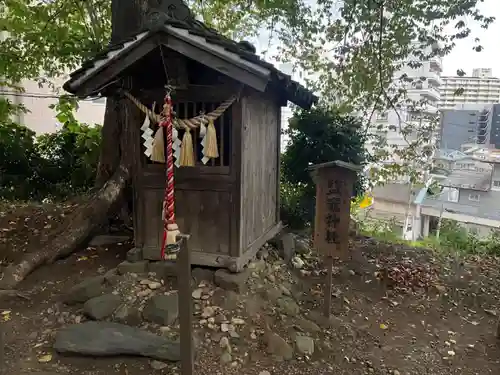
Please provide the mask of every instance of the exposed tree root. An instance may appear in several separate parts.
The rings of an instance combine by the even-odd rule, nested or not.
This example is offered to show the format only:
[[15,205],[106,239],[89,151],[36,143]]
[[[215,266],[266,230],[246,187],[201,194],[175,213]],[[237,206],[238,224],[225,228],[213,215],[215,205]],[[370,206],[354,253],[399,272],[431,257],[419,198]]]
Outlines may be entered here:
[[0,290],[0,300],[7,298],[13,298],[18,297],[26,300],[30,300],[30,299],[26,294],[19,292],[15,290],[9,289],[11,290]]
[[89,202],[75,212],[72,216],[67,218],[67,223],[65,227],[52,236],[50,240],[38,251],[26,254],[18,264],[12,265],[4,269],[4,275],[2,280],[0,280],[0,290],[8,290],[13,289],[34,270],[38,267],[44,264],[49,264],[60,258],[66,257],[72,253],[90,237],[96,228],[106,222],[109,214],[119,209],[130,174],[127,168],[120,166],[110,179],[104,185],[100,190],[96,192]]

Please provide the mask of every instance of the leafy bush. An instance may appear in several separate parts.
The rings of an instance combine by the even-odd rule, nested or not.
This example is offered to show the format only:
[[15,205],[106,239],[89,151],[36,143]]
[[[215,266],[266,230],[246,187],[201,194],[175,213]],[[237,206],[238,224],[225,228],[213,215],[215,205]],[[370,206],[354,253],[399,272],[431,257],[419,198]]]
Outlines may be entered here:
[[[281,213],[283,221],[291,227],[298,228],[310,225],[314,217],[315,201],[315,186],[307,169],[309,165],[338,160],[363,165],[367,162],[367,155],[364,145],[366,139],[362,126],[361,120],[353,116],[343,115],[335,109],[330,109],[318,107],[308,111],[298,109],[289,122],[289,127],[285,133],[290,137],[286,149],[282,154]],[[363,177],[359,175],[353,195],[357,195],[363,192]]]
[[86,190],[93,186],[99,154],[100,140],[100,126],[91,127],[79,124],[71,126],[67,125],[55,133],[42,135],[37,138],[34,132],[24,126],[9,122],[1,122],[0,127],[0,154],[3,158],[0,162],[0,197],[6,199],[16,199],[23,200],[32,199],[39,200],[49,196],[60,198],[73,195]]
[[500,256],[500,230],[491,230],[489,236],[485,237],[480,237],[477,232],[466,228],[458,222],[446,219],[442,221],[439,238],[433,235],[418,241],[406,241],[401,238],[401,229],[395,225],[394,221],[388,222],[374,220],[361,222],[361,232],[366,235],[385,241],[393,243],[405,243],[412,246],[433,249],[439,252],[447,255],[452,254],[458,255],[471,254],[487,254]]
[[50,194],[58,197],[72,195],[87,190],[93,186],[99,158],[101,139],[101,126],[90,127],[86,125],[71,126],[65,125],[62,129],[54,133],[41,135],[37,140],[37,148],[41,161],[39,165],[40,169],[38,172],[40,179],[51,187]]
[[36,176],[33,172],[33,166],[38,163],[38,156],[35,141],[35,133],[27,128],[8,121],[0,123],[0,153],[1,157],[0,168],[0,196],[9,199],[29,196],[31,190],[31,186],[35,183]]

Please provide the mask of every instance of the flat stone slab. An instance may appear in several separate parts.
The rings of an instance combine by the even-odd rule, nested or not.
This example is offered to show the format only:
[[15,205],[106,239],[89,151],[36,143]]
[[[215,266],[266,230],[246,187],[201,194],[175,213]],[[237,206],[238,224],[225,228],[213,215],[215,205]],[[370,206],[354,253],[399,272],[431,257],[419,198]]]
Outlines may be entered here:
[[118,323],[102,322],[86,322],[81,324],[77,324],[63,328],[56,333],[54,348],[58,353],[65,354],[76,354],[92,356],[114,356],[121,355],[142,356],[151,358],[162,361],[180,361],[180,344],[165,337],[158,336],[143,330]]
[[121,298],[118,296],[110,293],[101,296],[95,297],[89,300],[84,304],[83,308],[85,315],[95,320],[102,320],[112,315],[115,310],[121,305]]
[[174,323],[177,319],[179,314],[178,297],[177,293],[169,295],[157,295],[150,298],[146,304],[142,313],[144,320],[158,324],[163,325],[169,325]]
[[85,280],[78,284],[72,287],[64,298],[65,303],[70,304],[83,303],[92,298],[99,296],[103,294],[107,291],[107,287],[105,284],[105,276],[97,276]]

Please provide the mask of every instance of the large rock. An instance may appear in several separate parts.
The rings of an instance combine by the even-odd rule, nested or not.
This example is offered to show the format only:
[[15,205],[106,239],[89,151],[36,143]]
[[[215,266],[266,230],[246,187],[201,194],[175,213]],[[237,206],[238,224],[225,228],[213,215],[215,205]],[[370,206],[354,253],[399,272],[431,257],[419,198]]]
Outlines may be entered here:
[[95,320],[102,320],[112,315],[115,310],[120,306],[121,300],[119,296],[112,294],[106,294],[101,296],[95,297],[85,302],[83,309],[84,313],[89,317]]
[[143,311],[143,318],[148,321],[164,326],[169,325],[175,322],[178,317],[179,312],[178,307],[178,296],[176,293],[169,295],[160,295],[154,296],[148,300],[145,307]]
[[286,360],[289,360],[293,358],[293,349],[282,337],[277,334],[272,332],[268,332],[265,336],[267,347],[267,353]]
[[297,321],[297,327],[304,332],[309,333],[316,333],[321,331],[321,328],[315,323],[307,319],[301,318],[300,317]]
[[137,308],[123,304],[117,308],[114,312],[114,320],[121,323],[133,326],[141,324],[141,313]]
[[231,273],[224,269],[220,269],[215,272],[214,281],[216,285],[224,289],[233,291],[238,292],[244,292],[246,289],[246,283],[249,277],[251,272],[247,269],[239,273]]
[[297,334],[295,338],[295,345],[298,353],[308,355],[312,355],[314,352],[314,340],[310,337],[298,334]]
[[54,349],[60,353],[68,353],[93,356],[103,356],[132,355],[148,357],[162,361],[180,361],[180,346],[178,342],[174,342],[166,338],[132,327],[116,323],[102,322],[87,322],[80,324],[74,325],[61,329],[56,335]]
[[83,303],[90,299],[102,295],[109,289],[105,283],[105,276],[98,276],[87,279],[80,283],[72,287],[64,298],[64,303],[70,304]]
[[131,263],[136,262],[143,260],[142,255],[142,250],[138,248],[133,248],[126,252],[126,260]]
[[300,312],[300,308],[299,306],[292,298],[283,296],[284,297],[280,297],[277,301],[278,305],[285,314],[291,316],[297,316]]
[[131,262],[125,261],[121,263],[117,266],[118,273],[121,274],[132,273],[139,274],[148,272],[148,261],[144,260],[143,261]]
[[155,262],[150,262],[148,267],[148,271],[151,272],[155,273],[156,276],[161,279],[165,279],[169,277],[175,277],[177,274],[177,270],[178,268],[176,263],[175,262],[165,261],[157,261]]

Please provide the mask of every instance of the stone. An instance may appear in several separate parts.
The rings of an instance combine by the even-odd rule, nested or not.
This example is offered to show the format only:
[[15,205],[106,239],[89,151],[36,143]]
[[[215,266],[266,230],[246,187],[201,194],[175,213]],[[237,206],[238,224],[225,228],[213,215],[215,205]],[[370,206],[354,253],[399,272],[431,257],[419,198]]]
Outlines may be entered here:
[[269,258],[269,251],[268,249],[263,247],[263,248],[260,249],[257,254],[257,258],[261,260],[265,260]]
[[229,311],[237,309],[240,302],[240,295],[233,291],[222,291],[221,289],[222,295],[218,295],[223,298],[221,298],[221,307],[226,310],[230,310]]
[[293,299],[289,297],[283,296],[277,300],[277,304],[285,314],[291,316],[295,316],[299,314],[300,312],[300,308],[299,306]]
[[229,340],[226,336],[222,336],[219,342],[220,347],[230,353],[231,353],[231,346]]
[[201,316],[203,318],[207,318],[211,317],[215,315],[215,311],[214,307],[210,306],[206,306],[205,308],[204,306]]
[[118,269],[114,268],[109,270],[104,274],[105,282],[112,286],[118,285],[119,284],[121,280],[123,280],[122,276],[118,275],[117,270]]
[[158,295],[151,297],[148,301],[145,306],[142,314],[144,319],[150,322],[165,326],[172,324],[177,320],[179,312],[178,309],[178,298],[177,293],[167,295]]
[[106,294],[101,296],[95,297],[89,300],[84,304],[83,309],[84,313],[89,317],[95,320],[102,320],[112,315],[115,310],[119,307],[121,303],[121,299],[119,296],[112,294]]
[[117,322],[133,326],[139,325],[141,322],[141,315],[138,309],[133,307],[128,306],[123,304],[117,308],[114,313],[114,318]]
[[321,328],[315,323],[307,319],[302,318],[297,320],[297,327],[304,332],[311,333],[321,332]]
[[61,354],[78,354],[98,357],[107,356],[130,355],[142,356],[161,361],[180,361],[180,347],[179,342],[173,341],[167,338],[150,333],[137,328],[117,323],[92,321],[66,327],[58,331],[55,338],[54,349]]
[[286,296],[292,296],[292,294],[289,287],[282,285],[280,285],[280,289],[282,293]]
[[131,238],[130,236],[120,235],[99,235],[95,237],[89,242],[89,246],[94,247],[109,245],[119,243],[126,242],[130,240]]
[[301,238],[296,238],[295,241],[295,252],[298,254],[302,255],[309,254],[311,250],[308,240]]
[[294,256],[295,254],[295,235],[291,233],[286,233],[279,237],[280,238],[278,250],[280,251],[280,254],[283,258],[286,263],[289,263]]
[[147,284],[149,289],[154,290],[158,289],[163,285],[159,282],[154,281]]
[[226,352],[224,352],[221,356],[220,361],[221,359],[221,363],[226,364],[231,362],[232,361],[232,357],[230,353]]
[[298,353],[308,355],[312,355],[314,352],[314,340],[310,337],[302,335],[297,334],[295,337],[295,345]]
[[197,267],[192,270],[192,277],[195,281],[197,285],[204,281],[206,282],[213,283],[214,281],[214,271],[213,271],[209,269]]
[[284,359],[285,360],[289,360],[293,358],[293,349],[282,337],[275,333],[269,331],[265,336],[267,347],[267,353]]
[[192,292],[192,296],[193,298],[199,300],[197,299],[201,299],[203,293],[203,289],[202,288],[198,288],[196,289]]
[[215,272],[214,280],[216,285],[224,289],[229,290],[240,293],[246,291],[246,283],[251,273],[250,270],[247,269],[239,273],[231,273],[224,269],[220,269]]
[[258,373],[260,374],[257,375],[271,375],[271,373],[269,371],[265,370]]
[[266,268],[266,262],[262,259],[260,260],[254,261],[249,264],[248,267],[251,270],[257,272],[261,272],[265,270]]
[[171,277],[176,277],[177,273],[177,267],[175,263],[174,262],[164,261],[160,261],[158,262],[150,262],[148,266],[148,271],[156,274],[156,276],[160,279],[165,279]]
[[92,278],[87,279],[80,283],[72,287],[64,298],[64,303],[70,304],[83,303],[92,298],[99,296],[103,294],[107,291],[107,287],[105,284],[105,276],[97,276]]
[[117,266],[118,273],[122,275],[124,274],[131,273],[137,274],[146,273],[148,270],[148,261],[142,260],[144,261],[132,262],[124,261]]
[[161,253],[159,249],[160,248],[152,247],[147,247],[142,249],[142,255],[143,259],[147,260],[156,261],[161,261]]
[[295,269],[301,269],[305,266],[305,262],[298,256],[296,256],[291,259],[291,263]]
[[281,290],[278,289],[274,287],[270,287],[270,288],[265,289],[265,294],[268,300],[272,302],[276,302],[283,294],[282,294]]
[[136,262],[143,260],[142,255],[142,250],[137,248],[133,248],[126,252],[126,260],[131,263]]
[[150,362],[150,364],[151,368],[155,370],[162,370],[169,366],[165,363],[160,361],[154,360]]

